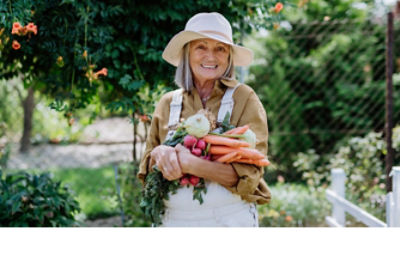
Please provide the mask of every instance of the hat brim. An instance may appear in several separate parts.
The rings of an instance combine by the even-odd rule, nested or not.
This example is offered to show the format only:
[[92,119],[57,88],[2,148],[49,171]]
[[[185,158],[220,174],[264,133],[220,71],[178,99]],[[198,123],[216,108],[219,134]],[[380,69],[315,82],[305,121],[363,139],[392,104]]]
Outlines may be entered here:
[[252,61],[253,57],[253,52],[249,49],[235,44],[220,36],[216,34],[208,33],[201,33],[190,31],[181,31],[172,38],[166,47],[163,52],[162,57],[165,60],[169,63],[177,67],[179,65],[183,50],[184,45],[189,42],[197,39],[208,38],[216,40],[222,42],[231,46],[233,51],[233,61],[235,66],[245,66],[249,65]]

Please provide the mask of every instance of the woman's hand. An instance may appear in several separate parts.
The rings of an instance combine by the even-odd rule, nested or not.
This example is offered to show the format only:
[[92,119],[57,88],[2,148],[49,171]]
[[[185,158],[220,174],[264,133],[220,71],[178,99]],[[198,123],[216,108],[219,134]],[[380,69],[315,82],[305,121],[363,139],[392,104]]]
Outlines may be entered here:
[[189,162],[194,158],[196,158],[196,156],[192,155],[192,154],[189,149],[180,144],[177,144],[175,147],[175,151],[176,151],[181,168],[183,173],[190,173],[189,167],[193,166],[194,165],[193,162]]
[[235,185],[238,181],[238,177],[236,172],[230,164],[223,164],[218,162],[214,162],[203,159],[193,155],[189,150],[180,144],[174,146],[177,153],[181,168],[183,173],[195,175],[221,184],[221,185],[230,187]]
[[176,151],[173,147],[162,145],[158,145],[160,146],[155,147],[151,153],[151,157],[155,162],[155,163],[163,174],[166,179],[171,181],[178,179],[183,176],[183,175],[177,155]]

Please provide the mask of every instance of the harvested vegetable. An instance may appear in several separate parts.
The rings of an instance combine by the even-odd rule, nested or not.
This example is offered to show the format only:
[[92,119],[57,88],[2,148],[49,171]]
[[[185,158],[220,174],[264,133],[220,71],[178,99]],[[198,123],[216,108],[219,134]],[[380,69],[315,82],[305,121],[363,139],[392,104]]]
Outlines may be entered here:
[[210,153],[218,155],[225,154],[232,152],[237,151],[239,155],[240,155],[244,158],[257,159],[263,159],[264,157],[264,155],[258,151],[254,149],[240,147],[238,148],[234,148],[226,146],[211,146],[210,149]]
[[243,125],[245,126],[238,127],[225,132],[224,134],[227,135],[233,135],[231,134],[237,135],[245,133],[249,128],[249,125]]
[[250,144],[250,148],[253,148],[253,150],[256,146],[256,136],[254,132],[250,129],[247,129],[242,135],[241,139],[246,142]]
[[241,158],[234,161],[234,162],[250,164],[253,164],[259,166],[269,166],[270,164],[270,162],[266,159],[251,159],[245,158]]
[[185,147],[190,149],[191,148],[197,143],[197,139],[194,136],[190,135],[186,135],[183,140],[183,143]]
[[191,116],[184,121],[183,126],[186,130],[189,135],[192,135],[198,138],[200,138],[206,135],[207,135],[210,130],[210,123],[205,116],[206,115],[200,114],[196,114],[192,116]]
[[223,163],[228,161],[232,159],[233,158],[235,158],[238,154],[238,152],[234,151],[232,152],[231,152],[217,159],[216,161],[219,162]]
[[220,136],[212,135],[207,135],[202,138],[206,141],[205,142],[209,143],[212,145],[223,145],[231,147],[249,147],[250,145],[250,144],[244,141],[238,140],[231,138],[224,137]]

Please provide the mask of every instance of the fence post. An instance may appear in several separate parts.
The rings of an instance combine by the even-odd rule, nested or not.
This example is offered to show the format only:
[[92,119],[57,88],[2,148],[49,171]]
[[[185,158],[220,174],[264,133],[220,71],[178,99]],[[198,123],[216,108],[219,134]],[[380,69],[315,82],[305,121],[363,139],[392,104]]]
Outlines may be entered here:
[[388,192],[386,196],[386,221],[387,227],[393,227],[394,225],[393,209],[394,205],[393,200],[393,192]]
[[391,178],[389,174],[392,168],[393,164],[394,151],[392,145],[393,118],[393,60],[394,62],[393,55],[394,36],[393,23],[393,12],[389,12],[387,15],[387,22],[386,45],[386,86],[385,115],[385,136],[387,151],[385,158],[386,182],[387,193],[391,192],[393,183]]
[[[339,196],[345,198],[345,182],[346,178],[344,170],[339,168],[336,168],[331,170],[332,184],[332,190]],[[332,215],[336,222],[344,227],[345,227],[345,212],[343,208],[342,208],[334,202],[333,203]]]
[[393,222],[393,227],[400,227],[400,166],[395,166],[397,167],[393,167],[391,172],[392,176],[393,186],[393,197],[392,195],[393,202],[392,209],[388,212],[390,212],[391,221]]

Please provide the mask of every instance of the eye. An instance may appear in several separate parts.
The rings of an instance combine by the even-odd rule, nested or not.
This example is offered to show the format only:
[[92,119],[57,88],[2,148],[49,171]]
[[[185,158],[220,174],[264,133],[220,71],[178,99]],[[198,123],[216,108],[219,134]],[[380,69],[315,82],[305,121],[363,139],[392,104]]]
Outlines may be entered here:
[[199,47],[198,45],[196,49],[198,49],[202,50],[206,49],[204,45],[199,45]]
[[217,51],[220,52],[225,52],[226,50],[226,48],[222,46],[218,46],[220,47],[217,47]]

